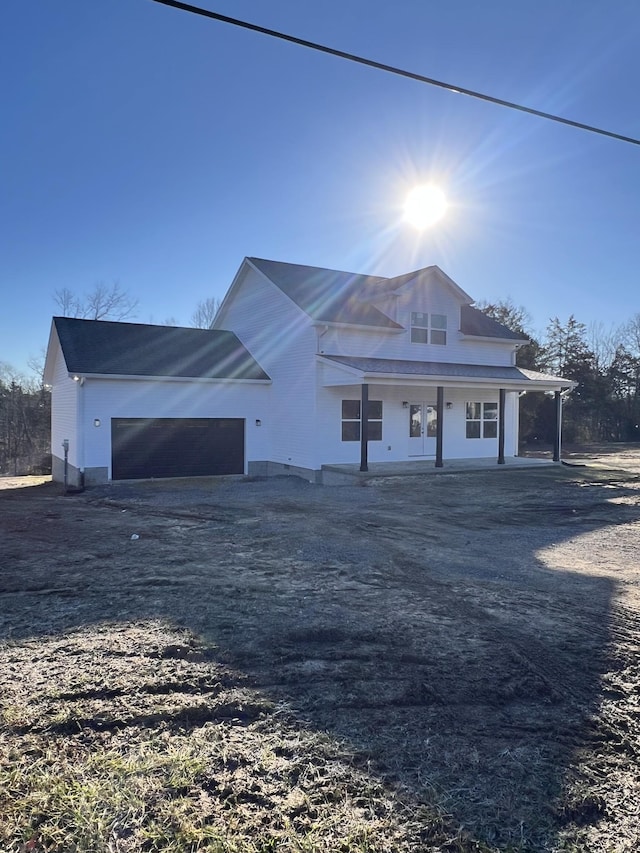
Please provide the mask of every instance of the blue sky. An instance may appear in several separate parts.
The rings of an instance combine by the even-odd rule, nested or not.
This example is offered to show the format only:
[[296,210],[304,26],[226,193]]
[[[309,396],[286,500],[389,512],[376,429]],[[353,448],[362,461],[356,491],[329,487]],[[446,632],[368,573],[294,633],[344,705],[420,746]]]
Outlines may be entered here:
[[[187,323],[199,299],[222,297],[245,255],[393,276],[436,262],[474,298],[508,298],[529,309],[535,329],[543,329],[550,317],[574,314],[584,323],[618,324],[640,311],[640,148],[555,124],[181,12],[147,0],[5,0],[0,33],[0,289],[0,360],[20,368],[47,343],[54,292],[65,287],[82,295],[98,282],[117,282],[140,301],[135,321]],[[636,0],[521,0],[328,0],[313,4],[296,0],[207,0],[207,8],[466,87],[640,138],[640,59],[640,6]],[[447,217],[432,230],[418,234],[401,221],[401,205],[410,187],[425,180],[441,183],[451,202]]]

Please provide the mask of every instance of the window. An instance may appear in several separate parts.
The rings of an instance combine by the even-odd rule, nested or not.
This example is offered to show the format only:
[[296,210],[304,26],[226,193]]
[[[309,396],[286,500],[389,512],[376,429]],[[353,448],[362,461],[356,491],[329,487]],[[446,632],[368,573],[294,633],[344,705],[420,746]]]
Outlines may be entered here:
[[466,402],[466,437],[471,439],[480,438],[497,438],[498,411],[498,402]]
[[446,345],[447,331],[447,316],[442,314],[431,314],[416,312],[411,312],[411,343],[430,343],[434,345]]
[[[342,400],[342,441],[360,441],[361,435],[361,400]],[[383,406],[382,401],[376,401],[370,400],[368,404],[369,417],[368,422],[368,441],[382,441],[382,412]]]

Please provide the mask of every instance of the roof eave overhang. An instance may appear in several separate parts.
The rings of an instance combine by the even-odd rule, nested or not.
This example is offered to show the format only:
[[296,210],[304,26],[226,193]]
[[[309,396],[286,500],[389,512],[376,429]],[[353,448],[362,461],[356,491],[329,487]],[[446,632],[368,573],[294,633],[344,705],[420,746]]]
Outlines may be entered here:
[[555,391],[564,389],[568,386],[557,383],[550,383],[541,381],[522,379],[511,379],[469,376],[433,375],[397,374],[386,374],[361,372],[361,382],[365,383],[390,385],[401,383],[407,385],[425,385],[453,387],[466,387],[470,386],[496,389],[501,388],[514,391]]
[[569,380],[541,380],[516,377],[512,379],[487,377],[428,374],[423,375],[364,371],[349,365],[340,364],[320,356],[318,360],[345,373],[344,379],[335,378],[327,380],[323,383],[325,387],[348,385],[356,383],[363,383],[387,385],[403,385],[428,386],[467,387],[503,388],[514,391],[556,391],[571,390],[578,384]]
[[248,378],[233,378],[174,376],[156,376],[136,374],[131,375],[123,374],[108,374],[73,372],[68,373],[69,378],[76,381],[81,379],[86,380],[92,379],[107,380],[113,380],[167,382],[182,382],[211,384],[214,383],[235,383],[267,385],[272,383],[271,378],[264,379]]
[[479,343],[493,343],[508,344],[518,346],[522,346],[531,342],[527,339],[523,339],[487,336],[470,334],[460,331],[459,334],[461,340],[468,340]]
[[52,320],[46,354],[43,375],[43,383],[49,387],[53,386],[55,367],[55,355],[56,351],[62,352],[54,320]]
[[363,330],[378,333],[390,333],[394,334],[403,333],[407,331],[405,327],[399,325],[391,327],[387,326],[375,326],[363,324],[337,322],[333,321],[317,320],[317,319],[312,322],[313,327],[318,328],[327,328],[348,329]]

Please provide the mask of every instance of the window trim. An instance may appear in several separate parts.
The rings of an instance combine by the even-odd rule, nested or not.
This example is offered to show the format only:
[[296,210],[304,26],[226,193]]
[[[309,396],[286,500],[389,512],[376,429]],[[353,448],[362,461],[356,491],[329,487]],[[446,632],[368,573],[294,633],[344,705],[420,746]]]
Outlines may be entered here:
[[[465,438],[471,440],[479,439],[494,440],[498,438],[499,405],[497,401],[465,401]],[[477,407],[478,417],[469,417],[470,407]],[[478,425],[478,435],[469,435],[471,425]],[[487,435],[486,432],[495,433],[492,435]]]
[[[352,442],[361,440],[361,400],[357,399],[341,399],[341,442]],[[368,417],[368,441],[382,441],[383,405],[383,400],[370,400],[368,403],[370,413],[373,406],[380,406],[380,417]],[[357,408],[358,418],[353,417],[351,418],[344,417],[345,404],[357,404]],[[345,426],[347,426],[347,431],[352,424],[357,424],[357,437],[353,437],[345,438]],[[372,432],[372,426],[376,431],[379,423],[379,437],[373,437]]]
[[[422,312],[410,311],[410,343],[427,344],[437,346],[447,346],[448,320],[447,315],[434,312]],[[438,338],[442,336],[444,340],[434,340],[434,337]],[[420,340],[421,336],[426,339]],[[416,318],[422,318],[420,321]],[[434,324],[434,318],[437,320]]]

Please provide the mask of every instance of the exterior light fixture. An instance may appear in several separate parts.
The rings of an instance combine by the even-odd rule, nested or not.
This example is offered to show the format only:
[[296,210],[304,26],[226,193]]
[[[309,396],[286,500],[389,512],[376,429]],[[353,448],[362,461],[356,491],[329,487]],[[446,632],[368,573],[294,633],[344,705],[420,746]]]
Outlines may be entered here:
[[402,407],[404,408],[408,408],[408,401],[403,401],[402,403]]
[[100,427],[101,425],[101,421],[99,418],[95,418],[93,422],[95,428],[96,427]]
[[448,402],[450,401],[446,402],[446,407],[447,409],[451,409],[453,405],[452,402]]
[[260,419],[256,419],[255,422],[256,427],[260,427],[262,422],[261,421]]

